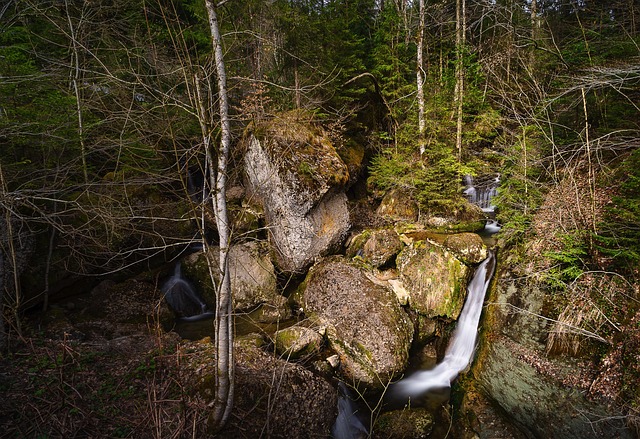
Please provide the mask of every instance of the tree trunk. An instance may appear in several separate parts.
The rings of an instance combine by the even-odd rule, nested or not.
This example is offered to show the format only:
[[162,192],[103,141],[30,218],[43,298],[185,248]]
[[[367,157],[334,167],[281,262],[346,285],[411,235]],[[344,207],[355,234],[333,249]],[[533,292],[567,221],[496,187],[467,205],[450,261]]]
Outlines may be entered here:
[[424,115],[425,107],[424,88],[423,90],[424,80],[423,47],[424,40],[425,10],[424,0],[419,0],[419,23],[417,45],[417,64],[416,68],[417,86],[418,112],[419,147],[420,153],[422,155],[425,151],[425,117]]
[[457,105],[456,143],[458,159],[460,162],[462,153],[462,138],[463,116],[464,79],[463,62],[463,52],[466,41],[466,18],[466,10],[465,0],[456,0],[456,43],[457,55],[455,77],[456,75],[455,98]]
[[211,426],[215,429],[221,428],[229,418],[233,403],[234,389],[233,326],[231,287],[228,266],[228,257],[230,242],[230,235],[227,211],[226,200],[227,163],[229,155],[231,138],[225,66],[224,62],[216,8],[220,6],[225,2],[220,2],[216,5],[212,0],[205,0],[212,40],[216,70],[218,90],[218,109],[221,127],[221,139],[217,157],[217,167],[214,173],[212,156],[208,154],[208,161],[207,165],[210,169],[210,181],[215,190],[215,196],[212,201],[219,237],[219,264],[216,268],[214,262],[208,257],[210,274],[214,277],[214,269],[219,270],[220,280],[216,290],[216,314],[214,322],[216,354],[216,380],[215,395],[209,420]]
[[4,351],[7,346],[7,335],[5,327],[4,310],[4,287],[5,289],[4,280],[4,253],[0,247],[0,358],[2,358]]
[[88,170],[86,158],[86,150],[84,136],[84,126],[82,112],[82,108],[80,92],[78,84],[81,78],[81,73],[79,64],[80,60],[78,46],[77,33],[78,33],[76,28],[74,28],[67,0],[65,0],[65,6],[71,41],[72,57],[72,64],[73,72],[71,80],[71,84],[76,101],[76,108],[78,123],[78,132],[81,154],[82,168],[85,183],[88,183]]

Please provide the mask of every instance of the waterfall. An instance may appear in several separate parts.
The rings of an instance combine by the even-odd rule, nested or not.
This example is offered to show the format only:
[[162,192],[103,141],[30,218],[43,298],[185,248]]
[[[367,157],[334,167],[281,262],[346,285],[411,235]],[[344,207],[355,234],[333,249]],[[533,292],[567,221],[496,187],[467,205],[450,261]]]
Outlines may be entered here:
[[194,288],[189,281],[182,276],[181,265],[179,261],[174,268],[174,274],[162,285],[161,290],[169,306],[180,316],[182,320],[187,320],[189,321],[203,319],[214,315],[207,311],[207,305]]
[[338,406],[338,416],[332,428],[332,437],[335,439],[359,439],[368,437],[368,430],[357,416],[358,409],[354,403],[349,391],[345,384],[340,382],[338,386],[339,391]]
[[482,176],[475,179],[469,175],[465,175],[463,178],[463,182],[465,187],[464,194],[466,196],[470,203],[478,205],[485,213],[493,213],[495,210],[495,206],[490,203],[497,193],[497,188],[500,183],[500,174],[493,174],[495,175]]
[[478,266],[471,281],[468,286],[468,295],[450,342],[442,362],[436,365],[434,369],[417,372],[391,386],[390,391],[392,399],[406,401],[424,396],[427,392],[450,387],[452,381],[464,370],[469,366],[474,354],[477,334],[477,330],[483,306],[484,298],[495,269],[495,253],[490,252],[488,258]]

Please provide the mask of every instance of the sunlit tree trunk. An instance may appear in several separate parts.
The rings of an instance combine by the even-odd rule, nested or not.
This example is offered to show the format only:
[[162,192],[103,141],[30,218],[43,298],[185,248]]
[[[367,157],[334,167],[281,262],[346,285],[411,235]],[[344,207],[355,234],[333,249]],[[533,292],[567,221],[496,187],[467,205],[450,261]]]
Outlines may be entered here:
[[227,163],[229,155],[231,138],[226,78],[226,74],[216,9],[226,1],[216,3],[211,0],[205,0],[212,40],[218,88],[218,112],[220,120],[221,138],[217,154],[217,164],[215,168],[210,150],[207,151],[207,164],[211,186],[215,188],[215,196],[212,201],[219,237],[219,259],[217,267],[213,258],[208,257],[210,275],[215,278],[213,270],[219,270],[219,283],[216,289],[216,314],[214,322],[216,355],[215,395],[209,420],[211,426],[215,429],[221,428],[229,418],[233,404],[234,390],[233,324],[231,288],[228,266],[228,258],[230,243],[230,234],[227,211],[226,200]]

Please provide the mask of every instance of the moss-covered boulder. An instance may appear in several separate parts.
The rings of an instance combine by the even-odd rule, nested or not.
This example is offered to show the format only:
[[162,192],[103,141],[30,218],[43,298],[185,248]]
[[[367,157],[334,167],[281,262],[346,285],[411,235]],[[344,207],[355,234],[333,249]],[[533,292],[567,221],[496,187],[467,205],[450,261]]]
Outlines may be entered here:
[[384,387],[392,377],[403,370],[407,366],[409,350],[413,336],[413,326],[391,289],[378,282],[371,280],[363,269],[341,257],[332,257],[321,261],[311,269],[303,285],[299,300],[299,306],[305,314],[326,327],[326,338],[330,346],[340,357],[339,373],[346,381],[363,383],[372,387]]
[[364,168],[365,147],[363,145],[352,140],[339,142],[340,144],[336,145],[336,150],[338,154],[347,167],[349,175],[349,181],[348,186],[352,186],[358,179],[362,173]]
[[[511,273],[502,271],[502,278],[488,300],[496,305],[487,308],[485,318],[487,322],[485,336],[473,368],[475,384],[493,407],[497,407],[499,412],[508,414],[507,421],[515,425],[528,437],[597,438],[605,437],[630,438],[637,436],[626,422],[631,419],[624,414],[624,406],[617,406],[612,401],[622,373],[616,370],[619,365],[619,359],[606,366],[604,373],[593,368],[593,357],[582,360],[565,355],[559,356],[548,356],[546,342],[552,329],[550,319],[546,318],[545,293],[530,277],[521,276],[527,281],[514,280]],[[479,408],[470,407],[469,412],[479,413]]]
[[286,360],[294,360],[311,355],[318,352],[322,346],[323,342],[323,337],[316,331],[310,328],[299,326],[294,326],[274,332],[274,341],[276,353]]
[[[280,295],[277,289],[275,270],[270,258],[268,245],[264,242],[256,241],[251,241],[244,243],[236,244],[231,247],[228,260],[233,294],[234,311],[245,311],[253,309],[261,305],[267,306],[273,319],[277,320],[288,317],[288,309],[286,305],[286,299]],[[214,293],[209,274],[206,258],[203,253],[195,253],[184,259],[184,272],[199,287],[208,303],[214,303]],[[218,247],[211,247],[212,257],[217,262],[219,255]]]
[[383,229],[381,230],[366,230],[353,237],[347,249],[346,254],[349,257],[361,256],[367,262],[373,266],[380,267],[387,265],[392,262],[404,246],[395,230],[391,229]]
[[409,293],[409,303],[412,309],[425,316],[431,317],[440,316],[453,319],[457,319],[462,309],[466,295],[466,287],[469,269],[465,264],[444,248],[428,241],[417,241],[406,247],[398,256],[396,261],[400,280],[403,286]]
[[448,236],[444,243],[445,247],[454,253],[462,261],[467,264],[478,264],[488,257],[487,248],[479,234],[466,232],[468,233],[459,233]]
[[414,222],[418,220],[419,212],[419,208],[417,203],[410,192],[401,188],[396,188],[386,193],[376,211],[376,213],[380,216],[388,218],[394,221],[399,221]]
[[421,217],[421,221],[429,230],[445,233],[478,232],[483,229],[488,215],[479,207],[465,200],[452,206],[445,211],[439,212],[427,212]]
[[288,115],[252,127],[246,134],[241,144],[245,151],[244,160],[249,196],[262,204],[265,214],[266,227],[277,265],[285,272],[299,272],[311,265],[315,259],[336,250],[343,242],[350,225],[346,196],[344,190],[349,178],[347,167],[340,158],[326,135],[319,128]]
[[411,408],[413,409],[397,410],[383,413],[375,421],[372,437],[381,439],[385,438],[404,439],[411,439],[428,438],[432,431],[434,426],[434,419],[433,415],[428,409],[422,408]]

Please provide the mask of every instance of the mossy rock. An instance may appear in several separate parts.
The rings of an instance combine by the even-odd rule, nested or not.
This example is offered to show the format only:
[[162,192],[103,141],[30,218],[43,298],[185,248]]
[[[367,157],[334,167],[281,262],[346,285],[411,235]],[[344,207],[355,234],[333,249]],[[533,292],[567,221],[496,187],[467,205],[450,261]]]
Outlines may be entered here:
[[431,412],[424,408],[410,408],[412,409],[397,410],[383,413],[376,419],[373,430],[373,438],[413,439],[428,438],[432,431],[434,426],[434,418]]
[[374,267],[381,267],[389,264],[394,260],[396,256],[403,248],[403,244],[395,230],[391,229],[382,229],[380,230],[365,230],[353,238],[347,249],[346,253],[347,257],[352,257],[359,256]]
[[340,357],[339,373],[343,379],[352,382],[360,382],[371,387],[382,388],[394,376],[404,370],[408,361],[408,354],[413,336],[413,325],[391,289],[370,279],[362,266],[343,257],[336,256],[322,260],[311,269],[306,279],[304,291],[300,293],[300,308],[305,314],[326,326],[326,338],[330,346]]
[[294,326],[277,331],[274,335],[274,340],[276,353],[286,360],[294,360],[312,355],[316,353],[321,349],[323,342],[323,337],[317,332],[310,328],[299,326]]
[[377,215],[388,218],[394,221],[401,221],[414,222],[418,220],[419,212],[418,204],[409,191],[400,188],[396,188],[385,194],[377,210],[376,211]]
[[465,263],[471,265],[478,264],[488,257],[487,248],[482,239],[477,233],[466,233],[459,233],[448,236],[444,243],[445,247],[452,251],[457,257]]
[[425,316],[432,317],[438,316],[457,319],[462,309],[466,295],[466,287],[470,269],[465,264],[444,248],[428,241],[418,241],[406,247],[398,256],[396,261],[401,281],[404,287],[410,294],[409,302],[412,309]]
[[234,237],[235,236],[241,236],[244,238],[258,238],[261,227],[261,221],[263,221],[264,217],[263,213],[251,207],[246,206],[230,205],[229,208],[229,215]]
[[251,142],[257,142],[276,169],[275,171],[291,194],[294,204],[300,206],[303,214],[317,204],[330,187],[344,187],[350,178],[347,167],[335,150],[327,135],[320,126],[302,118],[296,113],[285,113],[274,118],[253,126],[251,130],[246,132],[242,141],[244,149],[251,151]]
[[365,147],[362,145],[354,141],[347,141],[342,145],[338,146],[336,150],[338,154],[347,167],[350,179],[349,181],[349,185],[353,185],[363,169],[363,162],[365,154]]
[[[233,292],[234,310],[241,311],[251,310],[262,304],[270,304],[286,315],[286,300],[277,291],[275,269],[271,261],[267,243],[260,241],[251,241],[244,243],[236,244],[231,247],[228,258],[231,281],[231,287]],[[210,277],[206,256],[202,253],[195,253],[184,259],[184,272],[196,285],[207,303],[214,303],[215,293]],[[219,256],[219,251],[218,247],[212,247],[210,257],[217,263]],[[215,278],[216,283],[220,280]]]

